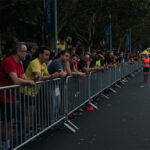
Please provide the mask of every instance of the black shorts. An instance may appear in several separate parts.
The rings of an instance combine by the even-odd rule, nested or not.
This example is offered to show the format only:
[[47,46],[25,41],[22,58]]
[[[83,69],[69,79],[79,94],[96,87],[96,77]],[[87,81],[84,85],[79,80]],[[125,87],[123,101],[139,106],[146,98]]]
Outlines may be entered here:
[[35,96],[29,96],[21,94],[21,102],[24,106],[25,103],[26,106],[30,106],[35,105]]
[[13,120],[15,117],[15,104],[5,103],[0,102],[0,106],[1,120],[3,121],[7,120],[5,121],[10,122],[12,118]]
[[149,72],[149,68],[143,68],[143,72]]

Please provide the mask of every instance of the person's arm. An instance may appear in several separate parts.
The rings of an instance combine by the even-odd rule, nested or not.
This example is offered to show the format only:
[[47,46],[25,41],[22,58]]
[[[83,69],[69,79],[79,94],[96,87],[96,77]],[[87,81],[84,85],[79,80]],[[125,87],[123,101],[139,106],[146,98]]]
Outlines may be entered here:
[[86,67],[83,67],[82,70],[84,72],[96,71],[95,70],[94,68],[90,68],[90,62],[89,60],[86,64]]
[[60,78],[63,78],[67,76],[67,72],[63,70],[63,65],[58,61],[56,61],[54,65],[54,67],[56,71],[57,72],[58,72]]
[[70,75],[76,75],[74,71],[73,73],[70,68],[70,63],[68,61],[65,65],[67,74]]
[[[3,63],[4,70],[5,74],[6,72],[12,81],[13,83],[13,84],[17,85],[20,84],[24,84],[35,85],[34,81],[32,80],[24,80],[23,78],[19,78],[17,75],[16,70],[16,66],[13,64],[15,63],[10,60],[8,60]],[[21,74],[23,75],[24,74],[23,67],[21,69]],[[26,77],[24,76],[23,76],[24,78]]]
[[96,66],[95,69],[97,71],[104,70],[104,67],[102,66]]
[[28,79],[25,74],[26,73],[22,74],[22,79],[27,80]]
[[[49,74],[46,75],[44,77],[41,76],[41,73],[37,72],[32,73],[34,74],[34,78],[33,79],[34,81],[48,80],[48,79],[52,79],[55,78],[56,75],[53,74],[49,76]],[[24,80],[32,80],[27,78],[25,74],[22,75],[22,79],[24,79]],[[58,73],[57,73],[58,74]],[[57,75],[58,76],[58,75]]]
[[41,69],[37,63],[33,62],[31,65],[31,67],[33,75],[33,80],[36,81],[42,81],[52,79],[58,77],[58,73],[52,74],[52,75],[48,73],[48,71],[46,65],[47,64],[43,64],[43,70],[41,73]]
[[78,75],[84,77],[85,77],[85,73],[84,73],[77,71],[77,70],[74,66],[74,71],[71,71],[69,62],[67,62],[65,66],[66,66],[66,70],[68,75]]
[[11,79],[14,85],[15,83],[15,85],[24,84],[35,85],[35,82],[33,80],[29,80],[18,78],[17,74],[15,72],[12,72],[8,73],[8,74]]
[[56,72],[53,74],[45,74],[43,77],[40,72],[35,72],[33,73],[34,75],[34,80],[37,81],[42,81],[51,79],[58,78],[59,77],[59,73],[57,72]]
[[83,67],[82,70],[82,71],[86,73],[92,71],[92,69],[87,67]]

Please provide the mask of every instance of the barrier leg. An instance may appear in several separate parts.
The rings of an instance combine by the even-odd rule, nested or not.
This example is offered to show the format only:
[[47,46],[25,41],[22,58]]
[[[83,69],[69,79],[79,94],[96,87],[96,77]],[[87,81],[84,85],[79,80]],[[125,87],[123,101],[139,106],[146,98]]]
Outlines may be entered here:
[[114,93],[117,93],[117,91],[116,91],[112,88],[110,88],[108,89]]
[[124,85],[125,84],[121,79],[119,82]]
[[120,87],[116,82],[115,86],[121,89],[121,85]]
[[79,130],[79,128],[69,120],[66,121],[71,125],[77,130]]
[[71,131],[74,133],[76,133],[76,130],[68,124],[65,122],[64,125],[66,127]]
[[98,109],[98,107],[91,102],[88,103],[93,106],[97,111]]
[[135,77],[134,73],[131,73],[131,76],[134,77]]
[[107,99],[109,99],[109,97],[107,96],[102,93],[101,92],[101,97],[103,97]]
[[128,80],[132,80],[131,79],[128,75],[127,78]]
[[124,83],[128,82],[126,78],[125,78],[121,81]]

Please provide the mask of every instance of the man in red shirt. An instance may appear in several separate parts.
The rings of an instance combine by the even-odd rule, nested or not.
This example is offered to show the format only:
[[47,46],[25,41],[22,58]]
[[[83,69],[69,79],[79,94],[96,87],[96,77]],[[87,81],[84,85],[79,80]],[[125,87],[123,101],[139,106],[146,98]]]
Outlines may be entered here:
[[[2,150],[9,149],[10,147],[10,133],[12,127],[11,125],[11,121],[13,125],[15,114],[15,104],[17,91],[16,89],[16,94],[14,88],[4,90],[3,87],[6,86],[24,84],[33,85],[35,84],[33,80],[28,80],[25,75],[21,61],[25,59],[27,51],[27,48],[24,42],[19,42],[15,44],[12,50],[12,55],[4,60],[1,65],[0,68],[0,106],[2,125]],[[7,137],[6,135],[7,132]]]

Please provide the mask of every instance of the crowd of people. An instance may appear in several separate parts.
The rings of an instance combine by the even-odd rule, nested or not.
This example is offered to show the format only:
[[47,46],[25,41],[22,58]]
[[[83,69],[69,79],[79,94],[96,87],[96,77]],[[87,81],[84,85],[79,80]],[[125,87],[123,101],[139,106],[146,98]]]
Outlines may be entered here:
[[[26,54],[25,58],[20,62],[22,63],[24,72],[26,72],[26,71],[29,66],[30,62],[31,62],[39,57],[38,55],[42,52],[42,55],[39,56],[44,60],[40,63],[42,64],[46,63],[45,64],[48,70],[49,74],[56,72],[60,73],[60,77],[64,77],[67,75],[76,75],[85,76],[85,73],[91,71],[107,69],[115,66],[121,63],[126,63],[124,64],[133,63],[139,59],[139,58],[136,53],[126,53],[122,52],[118,53],[112,51],[106,50],[105,51],[97,49],[97,50],[93,49],[89,51],[84,49],[85,48],[73,48],[65,50],[61,49],[62,48],[58,49],[58,55],[56,55],[54,51],[51,51],[48,47],[44,46],[38,47],[37,45],[29,46],[27,47],[25,44],[27,51],[26,50]],[[0,50],[0,66],[1,66],[4,59],[5,59],[11,55],[13,55],[13,48],[9,48],[9,50],[4,51]],[[44,53],[49,52],[46,54]],[[44,49],[44,50],[41,49],[45,48]]]
[[[0,83],[0,87],[8,86],[13,85],[26,85],[35,86],[37,81],[50,80],[56,78],[64,78],[69,75],[74,76],[74,75],[84,77],[86,76],[86,73],[93,71],[102,71],[116,66],[122,63],[126,64],[135,63],[139,59],[136,53],[128,53],[126,54],[122,52],[118,54],[112,51],[104,51],[97,49],[98,50],[92,49],[90,52],[82,48],[73,48],[65,50],[60,49],[57,56],[54,51],[52,51],[46,46],[41,46],[39,47],[35,46],[31,46],[27,47],[26,43],[22,42],[17,42],[11,47],[7,51],[7,55],[3,55],[2,51],[0,49],[0,76],[1,80]],[[15,110],[15,93],[12,92],[11,101],[10,100],[10,93],[6,91],[6,100],[7,118],[7,127],[8,139],[6,142],[5,133],[5,125],[6,124],[2,123],[2,142],[3,150],[6,148],[10,148],[10,126],[11,126],[10,122],[11,118],[10,117],[14,118]],[[31,113],[35,111],[35,106],[32,105],[32,101],[38,93],[38,87],[36,90],[29,88],[28,90],[25,86],[25,89],[21,91],[23,97],[29,99],[29,110]],[[4,97],[5,97],[4,91],[0,91],[0,101],[1,119],[4,123],[5,119],[4,109],[5,107]],[[28,116],[26,116],[26,122],[33,120],[31,115],[28,121]],[[10,116],[10,102],[12,109],[12,116]],[[92,110],[92,106],[87,109]]]

